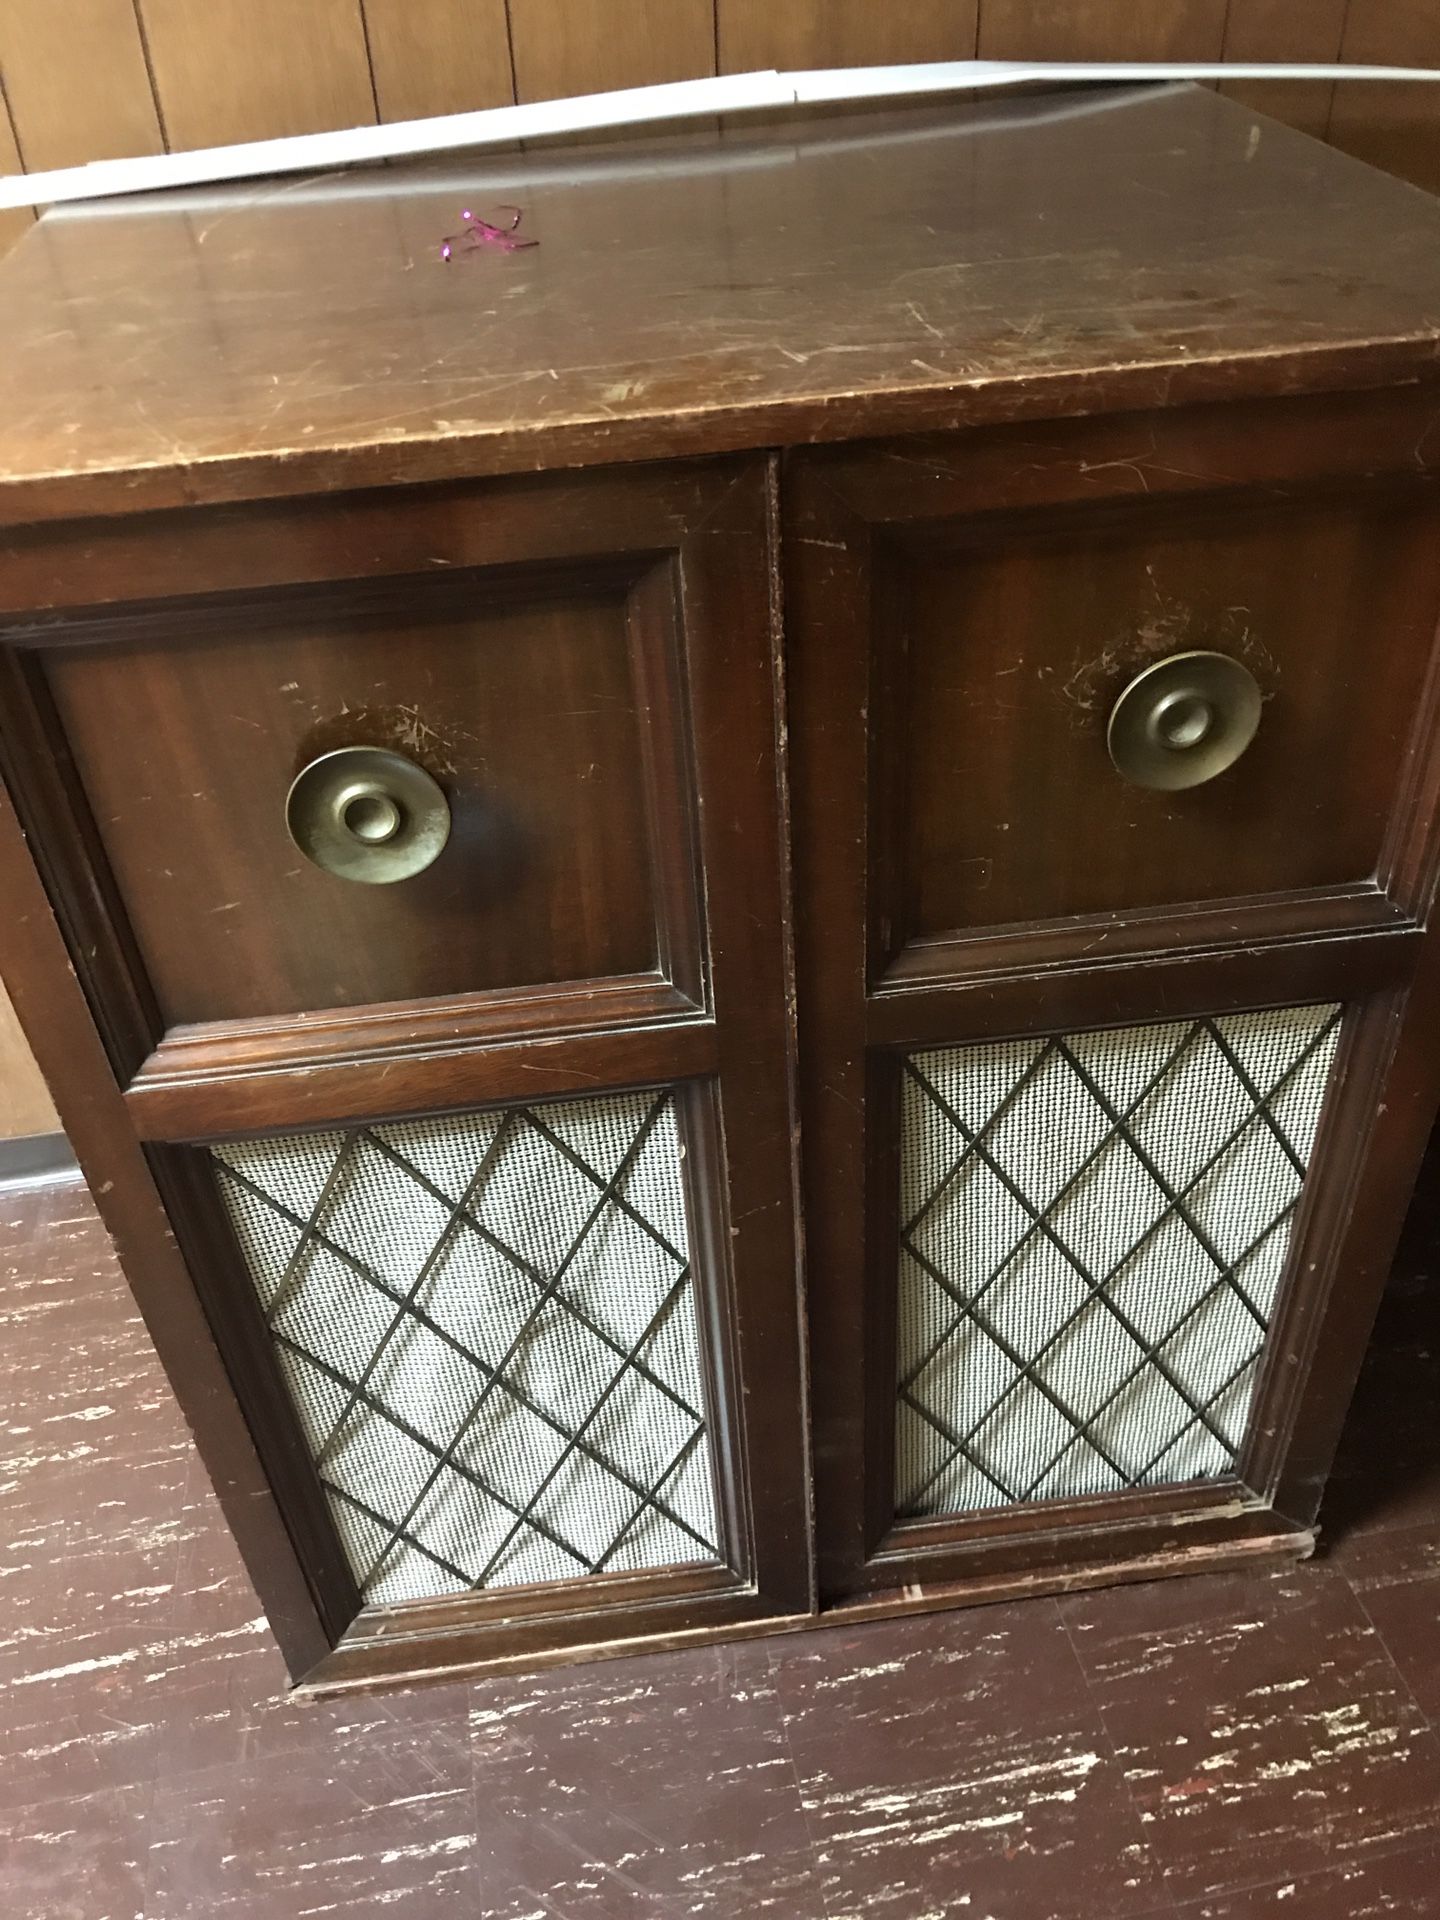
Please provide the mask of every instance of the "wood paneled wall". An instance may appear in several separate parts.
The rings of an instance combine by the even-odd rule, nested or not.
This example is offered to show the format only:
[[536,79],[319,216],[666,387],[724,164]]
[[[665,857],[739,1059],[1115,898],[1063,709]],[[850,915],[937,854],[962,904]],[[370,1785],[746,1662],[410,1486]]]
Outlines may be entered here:
[[0,986],[0,1141],[41,1135],[58,1131],[59,1123],[43,1081],[22,1034],[5,991]]
[[[955,58],[1302,60],[1440,65],[1440,0],[0,0],[0,172],[54,168],[95,159],[413,117],[720,72]],[[1440,192],[1440,88],[1236,85],[1227,91],[1384,167]],[[54,1115],[0,992],[0,1138],[51,1129]],[[22,231],[30,215],[0,213],[0,252]]]
[[[1440,65],[1440,0],[0,0],[0,167],[50,168],[96,158],[307,131],[752,68],[980,57],[1374,61]],[[1235,89],[1255,104],[1440,191],[1440,97],[1427,89],[1314,86]]]

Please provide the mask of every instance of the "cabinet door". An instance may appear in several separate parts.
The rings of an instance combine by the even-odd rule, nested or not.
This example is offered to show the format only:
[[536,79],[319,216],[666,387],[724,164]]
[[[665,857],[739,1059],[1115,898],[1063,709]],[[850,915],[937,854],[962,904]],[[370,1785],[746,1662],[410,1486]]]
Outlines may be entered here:
[[[1052,425],[796,456],[788,468],[786,523],[795,780],[802,1108],[822,1601],[923,1587],[967,1592],[1263,1553],[1302,1553],[1433,1103],[1433,955],[1423,929],[1435,877],[1434,651],[1440,596],[1440,497],[1415,443],[1413,400],[1367,397]],[[1124,694],[1157,736],[1160,772],[1128,755],[1115,708]],[[1182,685],[1200,656],[1224,655],[1219,692]]]
[[[790,1037],[776,722],[770,488],[762,460],[181,515],[118,528],[51,571],[40,541],[6,572],[4,763],[124,1100],[103,1136],[87,1119],[95,1084],[56,1061],[80,1149],[118,1225],[131,1279],[265,1594],[295,1665],[320,1684],[723,1628],[811,1607],[789,1090]],[[230,1418],[177,1319],[154,1194],[179,1241],[234,1397]],[[149,1215],[136,1171],[109,1178],[117,1127],[144,1146]],[[257,1518],[275,1501],[286,1544]]]

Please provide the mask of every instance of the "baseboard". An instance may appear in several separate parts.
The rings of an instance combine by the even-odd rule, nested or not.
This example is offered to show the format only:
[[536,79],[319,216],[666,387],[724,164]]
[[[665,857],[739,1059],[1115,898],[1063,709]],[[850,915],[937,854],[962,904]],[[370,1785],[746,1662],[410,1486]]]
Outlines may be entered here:
[[66,1183],[80,1180],[81,1174],[68,1140],[62,1132],[0,1141],[0,1190]]

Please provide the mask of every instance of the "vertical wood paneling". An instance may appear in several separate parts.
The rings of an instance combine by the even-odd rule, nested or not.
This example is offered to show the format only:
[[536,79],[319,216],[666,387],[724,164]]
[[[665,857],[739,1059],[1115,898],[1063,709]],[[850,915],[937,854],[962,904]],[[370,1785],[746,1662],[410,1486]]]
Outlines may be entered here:
[[1227,0],[982,0],[978,46],[982,58],[1056,60],[1218,60],[1222,53]]
[[0,67],[17,138],[29,171],[71,166],[95,159],[159,152],[163,143],[132,0],[0,0]]
[[60,1124],[44,1082],[30,1052],[4,988],[0,985],[0,1139],[7,1140],[60,1131]]
[[[1231,62],[1335,62],[1340,56],[1347,0],[1307,0],[1297,7],[1294,0],[1231,0],[1223,56]],[[1221,91],[1253,108],[1323,138],[1330,117],[1333,83],[1239,82],[1223,86]]]
[[[1423,83],[1412,86],[1339,82],[1328,132],[1333,144],[1434,191],[1440,191],[1440,87]],[[1435,0],[1350,0],[1342,48],[1342,59],[1355,65],[1376,62],[1440,67],[1440,4]]]
[[517,97],[521,102],[705,76],[715,72],[713,0],[625,0],[620,4],[597,4],[597,0],[508,0]]
[[974,57],[980,0],[812,0],[716,0],[719,65],[722,72],[916,62]]
[[374,122],[375,108],[359,0],[140,0],[160,106],[171,147],[188,148],[267,138]]
[[[4,0],[0,0],[0,68],[23,163],[33,169],[176,146],[198,146],[371,121],[402,118],[701,75],[721,71],[964,57],[1082,59],[1352,60],[1440,64],[1440,0],[1253,0],[1114,0],[508,0],[467,0]],[[1337,145],[1440,189],[1440,97],[1428,89],[1343,86],[1333,98],[1327,86],[1234,84],[1233,96],[1316,134],[1330,126]]]
[[512,103],[513,89],[505,0],[362,0],[380,119],[393,121],[488,108]]
[[[0,89],[0,175],[21,171],[21,157],[15,140],[2,89]],[[0,211],[0,258],[20,239],[32,222],[33,216],[29,210]],[[0,1080],[0,1098],[3,1098],[3,1080]]]

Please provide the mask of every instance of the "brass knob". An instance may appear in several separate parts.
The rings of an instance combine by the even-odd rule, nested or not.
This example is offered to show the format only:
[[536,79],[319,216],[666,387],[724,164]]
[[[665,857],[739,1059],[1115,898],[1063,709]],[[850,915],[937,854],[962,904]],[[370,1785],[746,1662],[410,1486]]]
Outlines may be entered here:
[[1233,765],[1253,741],[1261,719],[1262,697],[1254,676],[1241,662],[1217,652],[1195,651],[1173,655],[1143,670],[1118,697],[1108,723],[1107,744],[1114,767],[1127,780],[1150,789],[1179,790],[1206,783]]
[[304,856],[325,871],[341,878],[371,884],[392,883],[422,872],[436,860],[448,841],[451,828],[450,806],[442,789],[421,766],[389,750],[356,746],[325,753],[306,766],[293,781],[286,800],[286,822],[291,839]]

